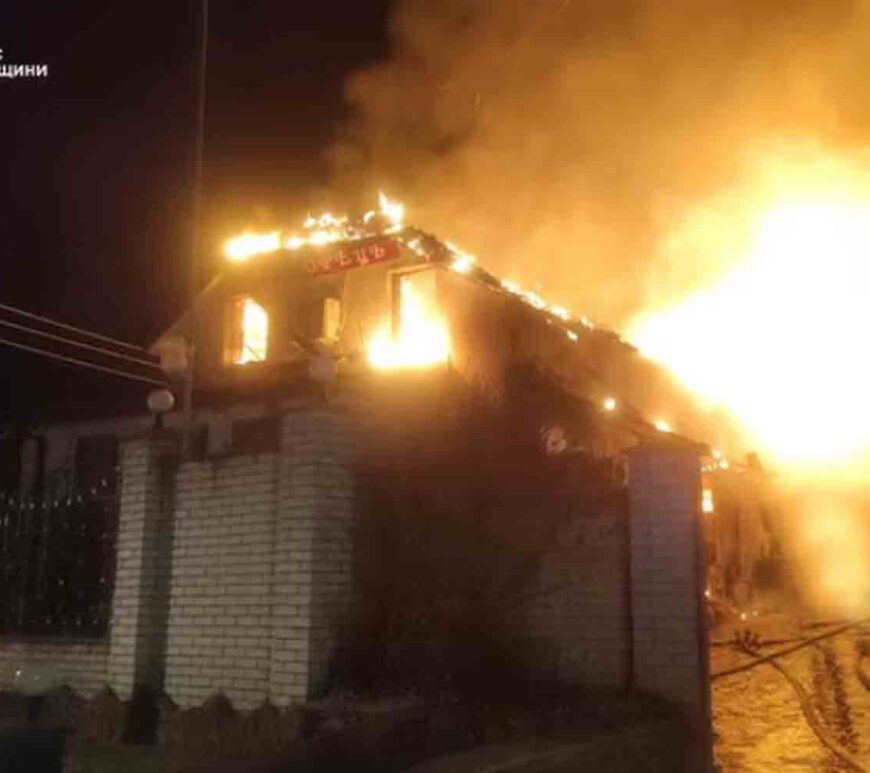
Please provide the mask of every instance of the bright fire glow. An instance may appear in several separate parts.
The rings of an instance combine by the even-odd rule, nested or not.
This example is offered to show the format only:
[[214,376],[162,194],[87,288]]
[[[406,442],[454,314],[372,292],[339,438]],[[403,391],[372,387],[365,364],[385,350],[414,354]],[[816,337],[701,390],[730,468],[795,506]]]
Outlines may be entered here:
[[251,298],[247,297],[241,301],[242,306],[241,313],[242,334],[241,347],[235,362],[239,364],[265,361],[268,347],[268,329],[269,323],[268,314],[262,306]]
[[[317,217],[308,216],[303,223],[304,235],[295,234],[287,234],[277,231],[261,234],[246,232],[230,239],[224,244],[224,253],[227,259],[234,262],[244,262],[254,256],[283,249],[293,251],[309,245],[319,246],[342,241],[351,241],[371,236],[371,232],[361,231],[351,224],[347,216],[337,216],[327,212]],[[405,209],[401,203],[392,201],[385,194],[379,193],[379,212],[369,211],[361,219],[364,225],[369,226],[379,213],[389,226],[376,228],[374,232],[392,233],[402,227]]]
[[853,614],[867,614],[870,580],[868,576],[867,557],[870,546],[866,525],[866,514],[855,508],[854,503],[832,491],[818,491],[807,496],[801,496],[803,509],[800,520],[803,539],[799,549],[803,551],[808,563],[814,562],[819,565],[818,557],[822,557],[821,565],[814,574],[814,594],[821,603],[835,599],[840,610]]
[[460,274],[468,274],[476,264],[476,258],[472,255],[463,251],[449,241],[444,243],[455,257],[449,268]]
[[714,504],[713,491],[705,487],[702,491],[702,512],[706,514],[712,514],[714,511]]
[[381,213],[389,219],[393,225],[400,225],[404,219],[405,211],[404,205],[398,202],[391,201],[383,192],[379,192],[379,204]]
[[671,425],[667,422],[661,419],[654,420],[654,427],[660,432],[669,433],[673,431]]
[[230,260],[236,262],[242,262],[254,254],[273,251],[280,248],[280,235],[278,231],[262,234],[244,233],[229,240],[226,244],[224,249],[226,257]]
[[386,323],[377,329],[368,346],[368,360],[373,367],[386,370],[408,368],[422,368],[448,362],[450,354],[450,338],[446,323],[433,307],[432,299],[425,297],[415,285],[412,276],[401,277],[399,284],[400,300],[400,313],[399,328],[396,334],[392,335],[390,323]]
[[745,259],[711,286],[669,308],[636,321],[629,335],[643,352],[670,367],[676,375],[699,394],[730,409],[762,451],[785,463],[842,463],[870,449],[870,360],[865,354],[870,323],[870,199],[856,200],[838,197],[792,201],[770,208],[758,222],[754,245]]
[[456,258],[451,265],[451,269],[455,272],[465,274],[469,272],[474,265],[474,261],[473,256],[465,255]]
[[605,411],[611,412],[615,411],[616,407],[616,400],[612,397],[607,397],[603,402],[603,407]]
[[[764,159],[751,189],[742,189],[717,200],[713,217],[705,207],[685,219],[672,235],[674,265],[715,265],[726,267],[702,289],[634,320],[628,335],[647,355],[657,359],[710,404],[730,411],[744,431],[746,443],[778,468],[777,489],[789,491],[788,526],[780,534],[790,554],[797,558],[805,588],[822,608],[840,613],[866,613],[870,592],[866,490],[870,465],[870,359],[866,355],[870,316],[870,165],[859,155],[843,159],[813,145],[794,156],[787,149]],[[725,471],[732,466],[722,454],[714,453],[714,465]]]

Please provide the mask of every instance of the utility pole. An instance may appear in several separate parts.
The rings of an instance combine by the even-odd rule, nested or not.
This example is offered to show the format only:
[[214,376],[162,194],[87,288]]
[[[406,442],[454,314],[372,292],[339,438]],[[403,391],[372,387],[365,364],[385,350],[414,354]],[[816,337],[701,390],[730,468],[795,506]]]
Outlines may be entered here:
[[193,404],[198,316],[196,304],[199,286],[199,275],[201,239],[202,184],[204,155],[207,84],[207,64],[209,17],[209,0],[202,0],[201,8],[197,100],[193,193],[193,210],[189,281],[190,308],[189,306],[186,347],[187,351],[187,368],[185,374],[183,405],[184,425],[182,447],[184,458],[189,458],[192,452],[194,424],[194,408]]

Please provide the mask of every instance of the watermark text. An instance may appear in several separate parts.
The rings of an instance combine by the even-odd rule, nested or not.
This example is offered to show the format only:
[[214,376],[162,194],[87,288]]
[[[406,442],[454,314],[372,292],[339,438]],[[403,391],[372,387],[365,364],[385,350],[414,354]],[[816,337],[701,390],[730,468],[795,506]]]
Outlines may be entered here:
[[12,64],[4,62],[4,50],[0,47],[0,79],[37,78],[47,78],[49,74],[49,69],[47,64]]

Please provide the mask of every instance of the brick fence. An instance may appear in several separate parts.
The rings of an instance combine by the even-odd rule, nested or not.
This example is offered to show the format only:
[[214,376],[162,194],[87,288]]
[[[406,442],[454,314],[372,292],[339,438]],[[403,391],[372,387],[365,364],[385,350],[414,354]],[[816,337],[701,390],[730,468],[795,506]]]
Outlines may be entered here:
[[[162,564],[170,574],[164,600],[153,594],[144,602],[152,607],[149,619],[166,631],[165,676],[159,672],[159,661],[139,673],[139,680],[161,685],[172,700],[182,707],[197,705],[216,692],[223,692],[239,709],[252,708],[267,700],[278,706],[301,702],[323,688],[331,655],[349,601],[352,578],[352,479],[348,461],[350,428],[344,414],[320,407],[289,412],[282,419],[281,445],[277,452],[182,463],[174,474],[171,556]],[[148,659],[148,647],[138,643],[137,659]],[[155,501],[166,495],[157,486],[148,495]]]
[[47,678],[51,686],[65,684],[84,697],[91,697],[108,683],[108,663],[109,645],[107,641],[32,639],[0,639],[0,690],[13,690],[19,683],[15,671],[23,671]]
[[[116,579],[110,638],[101,642],[0,642],[0,689],[11,687],[19,664],[43,664],[54,671],[52,678],[88,695],[106,683],[123,699],[130,699],[137,684],[162,690],[182,709],[198,705],[220,691],[239,709],[252,709],[267,700],[278,707],[302,702],[321,692],[353,594],[353,426],[345,411],[325,403],[289,409],[281,418],[281,440],[277,452],[179,462],[173,438],[151,433],[124,445]],[[702,607],[703,584],[699,526],[700,482],[698,451],[666,442],[629,451],[629,512],[615,511],[577,521],[546,560],[539,585],[556,590],[534,597],[518,614],[548,664],[565,681],[619,687],[633,686],[672,698],[704,729],[709,713]]]
[[561,535],[560,544],[545,556],[536,594],[519,611],[519,629],[534,640],[540,659],[539,666],[543,673],[563,681],[596,686],[627,686],[630,670],[629,617],[627,607],[627,520],[623,511],[615,508],[575,519]]

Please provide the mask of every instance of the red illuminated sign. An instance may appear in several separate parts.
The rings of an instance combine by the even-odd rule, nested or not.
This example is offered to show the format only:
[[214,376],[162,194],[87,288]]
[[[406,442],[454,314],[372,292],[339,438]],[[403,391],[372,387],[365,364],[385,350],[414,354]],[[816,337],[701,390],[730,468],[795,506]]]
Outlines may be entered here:
[[351,269],[390,261],[399,257],[399,248],[397,242],[390,240],[382,240],[342,248],[338,252],[310,261],[305,268],[313,275],[329,274]]

